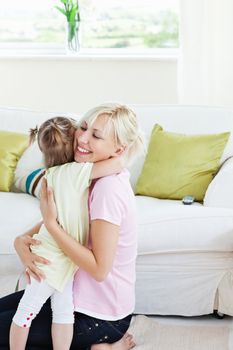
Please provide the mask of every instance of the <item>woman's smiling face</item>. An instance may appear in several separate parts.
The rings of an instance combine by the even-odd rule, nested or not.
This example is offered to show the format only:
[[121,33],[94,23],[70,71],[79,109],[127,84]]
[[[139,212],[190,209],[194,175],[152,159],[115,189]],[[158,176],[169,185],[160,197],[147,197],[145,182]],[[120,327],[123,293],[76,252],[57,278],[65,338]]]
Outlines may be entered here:
[[104,160],[117,155],[117,146],[115,142],[113,129],[111,127],[106,129],[106,124],[109,118],[107,114],[102,114],[96,118],[92,125],[88,125],[84,120],[76,131],[74,139],[74,160],[77,162],[96,162],[102,160]]

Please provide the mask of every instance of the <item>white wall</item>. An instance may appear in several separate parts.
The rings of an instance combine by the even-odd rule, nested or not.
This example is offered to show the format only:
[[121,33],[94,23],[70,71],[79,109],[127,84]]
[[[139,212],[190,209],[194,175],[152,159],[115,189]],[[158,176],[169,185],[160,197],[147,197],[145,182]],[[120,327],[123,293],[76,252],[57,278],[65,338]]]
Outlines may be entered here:
[[42,57],[6,58],[0,57],[0,106],[22,107],[36,110],[60,112],[83,112],[89,108],[99,103],[106,101],[118,101],[124,103],[177,104],[177,63],[175,59],[154,59],[104,58],[74,58]]

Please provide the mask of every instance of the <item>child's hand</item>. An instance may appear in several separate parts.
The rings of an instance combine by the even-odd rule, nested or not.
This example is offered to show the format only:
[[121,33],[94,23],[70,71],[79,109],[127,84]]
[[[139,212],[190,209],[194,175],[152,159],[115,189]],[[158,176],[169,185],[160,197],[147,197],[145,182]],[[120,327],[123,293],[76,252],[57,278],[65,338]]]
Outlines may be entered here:
[[51,263],[46,259],[35,254],[31,252],[30,247],[32,245],[36,245],[40,244],[40,241],[34,239],[28,235],[21,235],[21,236],[16,237],[14,245],[17,252],[22,262],[26,269],[25,273],[26,271],[27,282],[30,283],[30,275],[34,278],[39,281],[45,278],[45,276],[43,272],[37,267],[36,263],[47,264]]
[[43,178],[42,183],[41,189],[40,204],[40,208],[43,219],[44,224],[49,231],[48,227],[57,221],[57,211],[52,189],[47,186],[47,180]]

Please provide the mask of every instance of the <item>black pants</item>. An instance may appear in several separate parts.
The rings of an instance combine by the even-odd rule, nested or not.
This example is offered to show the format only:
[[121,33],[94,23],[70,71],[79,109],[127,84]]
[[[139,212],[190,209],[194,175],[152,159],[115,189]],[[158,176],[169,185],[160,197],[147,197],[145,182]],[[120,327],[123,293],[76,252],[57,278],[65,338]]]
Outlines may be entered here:
[[[90,345],[101,343],[112,343],[118,341],[126,332],[130,323],[132,315],[127,316],[123,319],[116,321],[106,321],[102,320],[76,312],[75,315],[74,334],[71,349],[78,350],[90,349]],[[52,313],[49,299],[44,305],[39,313],[32,323],[30,330],[26,350],[52,350],[51,327],[52,317]],[[19,302],[24,291],[20,291],[9,295],[0,299],[0,350],[9,350],[9,331],[11,323]]]

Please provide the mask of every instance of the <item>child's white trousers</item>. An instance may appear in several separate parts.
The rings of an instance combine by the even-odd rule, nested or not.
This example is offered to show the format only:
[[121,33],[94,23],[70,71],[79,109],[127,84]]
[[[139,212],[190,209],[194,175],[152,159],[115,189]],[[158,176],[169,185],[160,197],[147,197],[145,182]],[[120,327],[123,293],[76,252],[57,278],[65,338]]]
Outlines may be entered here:
[[14,314],[13,322],[19,326],[26,328],[30,327],[32,321],[40,311],[43,305],[50,296],[51,300],[51,305],[53,318],[52,322],[62,324],[70,324],[74,323],[74,315],[73,292],[73,278],[69,281],[62,292],[57,291],[52,287],[47,284],[46,279],[39,282],[31,277],[31,283],[27,285],[24,294],[19,303],[18,308],[15,315]]

